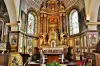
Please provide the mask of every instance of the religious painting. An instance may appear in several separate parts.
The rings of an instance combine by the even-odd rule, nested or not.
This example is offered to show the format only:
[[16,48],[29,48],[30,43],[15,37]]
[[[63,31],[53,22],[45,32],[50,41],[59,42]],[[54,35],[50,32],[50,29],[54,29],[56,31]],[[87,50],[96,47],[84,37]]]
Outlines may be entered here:
[[4,25],[4,34],[3,38],[4,42],[7,42],[7,36],[9,27],[6,25]]
[[80,55],[81,51],[80,46],[80,39],[79,38],[81,37],[76,37],[75,40],[75,46],[76,50],[75,50],[77,55]]
[[11,39],[11,43],[12,45],[16,45],[17,41],[17,39],[15,35],[13,35]]
[[86,50],[85,48],[85,52],[88,52],[87,48]]
[[81,47],[83,47],[83,35],[81,38]]
[[76,37],[75,40],[75,45],[76,47],[80,47],[80,37]]
[[84,47],[87,47],[87,38],[84,34]]
[[82,49],[82,56],[84,53],[84,49]]
[[20,34],[19,37],[19,43],[18,48],[18,52],[23,52],[23,34]]
[[51,16],[49,19],[49,22],[52,23],[57,23],[57,18],[55,16]]
[[18,47],[17,49],[18,45],[18,33],[14,31],[10,31],[9,33],[9,37],[11,48],[11,50],[13,50],[17,51]]
[[79,55],[80,55],[81,49],[80,48],[76,48],[76,54]]
[[3,36],[3,32],[4,28],[3,30],[4,25],[3,22],[0,21],[0,41],[2,41]]
[[20,30],[21,30],[25,32],[26,31],[25,27],[26,29],[25,25],[26,27],[27,16],[25,12],[23,11],[21,11],[21,21]]
[[11,58],[9,58],[9,62],[8,66],[23,66],[23,61],[21,55],[18,53],[11,53],[9,57]]
[[88,35],[89,40],[88,38],[89,41],[89,45],[90,47],[96,45],[98,40],[98,32],[89,32]]
[[33,46],[32,38],[30,37],[28,37],[27,42],[27,51],[29,54],[33,54],[32,53],[33,48],[32,50]]
[[76,47],[81,47],[79,45],[79,41],[76,41]]
[[[48,16],[48,29],[51,29],[54,28],[56,32],[56,28],[57,30],[59,26],[58,23],[58,19],[59,19],[58,15],[53,15],[55,16]],[[48,30],[50,31],[52,30]]]
[[28,51],[27,50],[27,36],[25,34],[23,38],[25,39],[23,39],[24,41],[23,40],[24,48],[24,52]]
[[7,43],[2,42],[4,43],[0,42],[0,50],[6,50],[6,47]]

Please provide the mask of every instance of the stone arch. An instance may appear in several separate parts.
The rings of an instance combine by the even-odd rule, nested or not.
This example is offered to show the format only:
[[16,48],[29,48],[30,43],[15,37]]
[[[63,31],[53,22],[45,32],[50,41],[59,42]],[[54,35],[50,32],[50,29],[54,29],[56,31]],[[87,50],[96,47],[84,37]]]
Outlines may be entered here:
[[6,6],[8,11],[10,22],[17,22],[17,15],[15,5],[13,0],[4,0]]
[[90,6],[89,10],[90,22],[97,22],[98,11],[99,9],[100,4],[100,0],[91,0]]
[[38,28],[38,16],[39,18],[38,13],[34,8],[31,8],[33,7],[29,8],[27,14],[31,12],[33,12],[35,16],[36,21],[35,24],[35,28],[36,26],[35,31],[35,36],[37,34]]

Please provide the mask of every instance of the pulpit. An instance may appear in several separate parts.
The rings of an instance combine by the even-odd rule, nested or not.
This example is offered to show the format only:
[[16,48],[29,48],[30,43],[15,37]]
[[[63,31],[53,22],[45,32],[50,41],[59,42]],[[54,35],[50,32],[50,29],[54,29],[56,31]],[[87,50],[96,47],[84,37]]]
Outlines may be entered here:
[[64,56],[64,52],[63,48],[43,48],[42,51],[41,55],[42,53],[42,61],[43,59],[42,63],[50,63],[54,61],[58,62],[59,64],[60,62],[63,63]]

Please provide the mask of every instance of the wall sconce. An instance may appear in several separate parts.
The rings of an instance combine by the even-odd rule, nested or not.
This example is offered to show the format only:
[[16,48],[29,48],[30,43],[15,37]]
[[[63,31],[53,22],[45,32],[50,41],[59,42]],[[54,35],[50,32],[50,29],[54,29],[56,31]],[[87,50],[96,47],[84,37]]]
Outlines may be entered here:
[[17,21],[18,26],[17,30],[19,31],[20,21]]
[[20,21],[17,21],[17,23],[20,23]]
[[88,14],[87,13],[86,22],[89,22],[90,19],[90,15]]
[[89,22],[89,20],[86,20],[86,22]]

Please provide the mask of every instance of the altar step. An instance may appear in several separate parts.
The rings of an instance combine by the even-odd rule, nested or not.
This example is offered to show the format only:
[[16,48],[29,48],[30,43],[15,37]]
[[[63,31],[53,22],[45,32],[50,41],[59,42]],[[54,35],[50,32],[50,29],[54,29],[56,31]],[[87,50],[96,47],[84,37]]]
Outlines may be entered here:
[[[61,66],[68,66],[65,64],[61,64]],[[44,64],[42,64],[42,66],[47,66]]]

